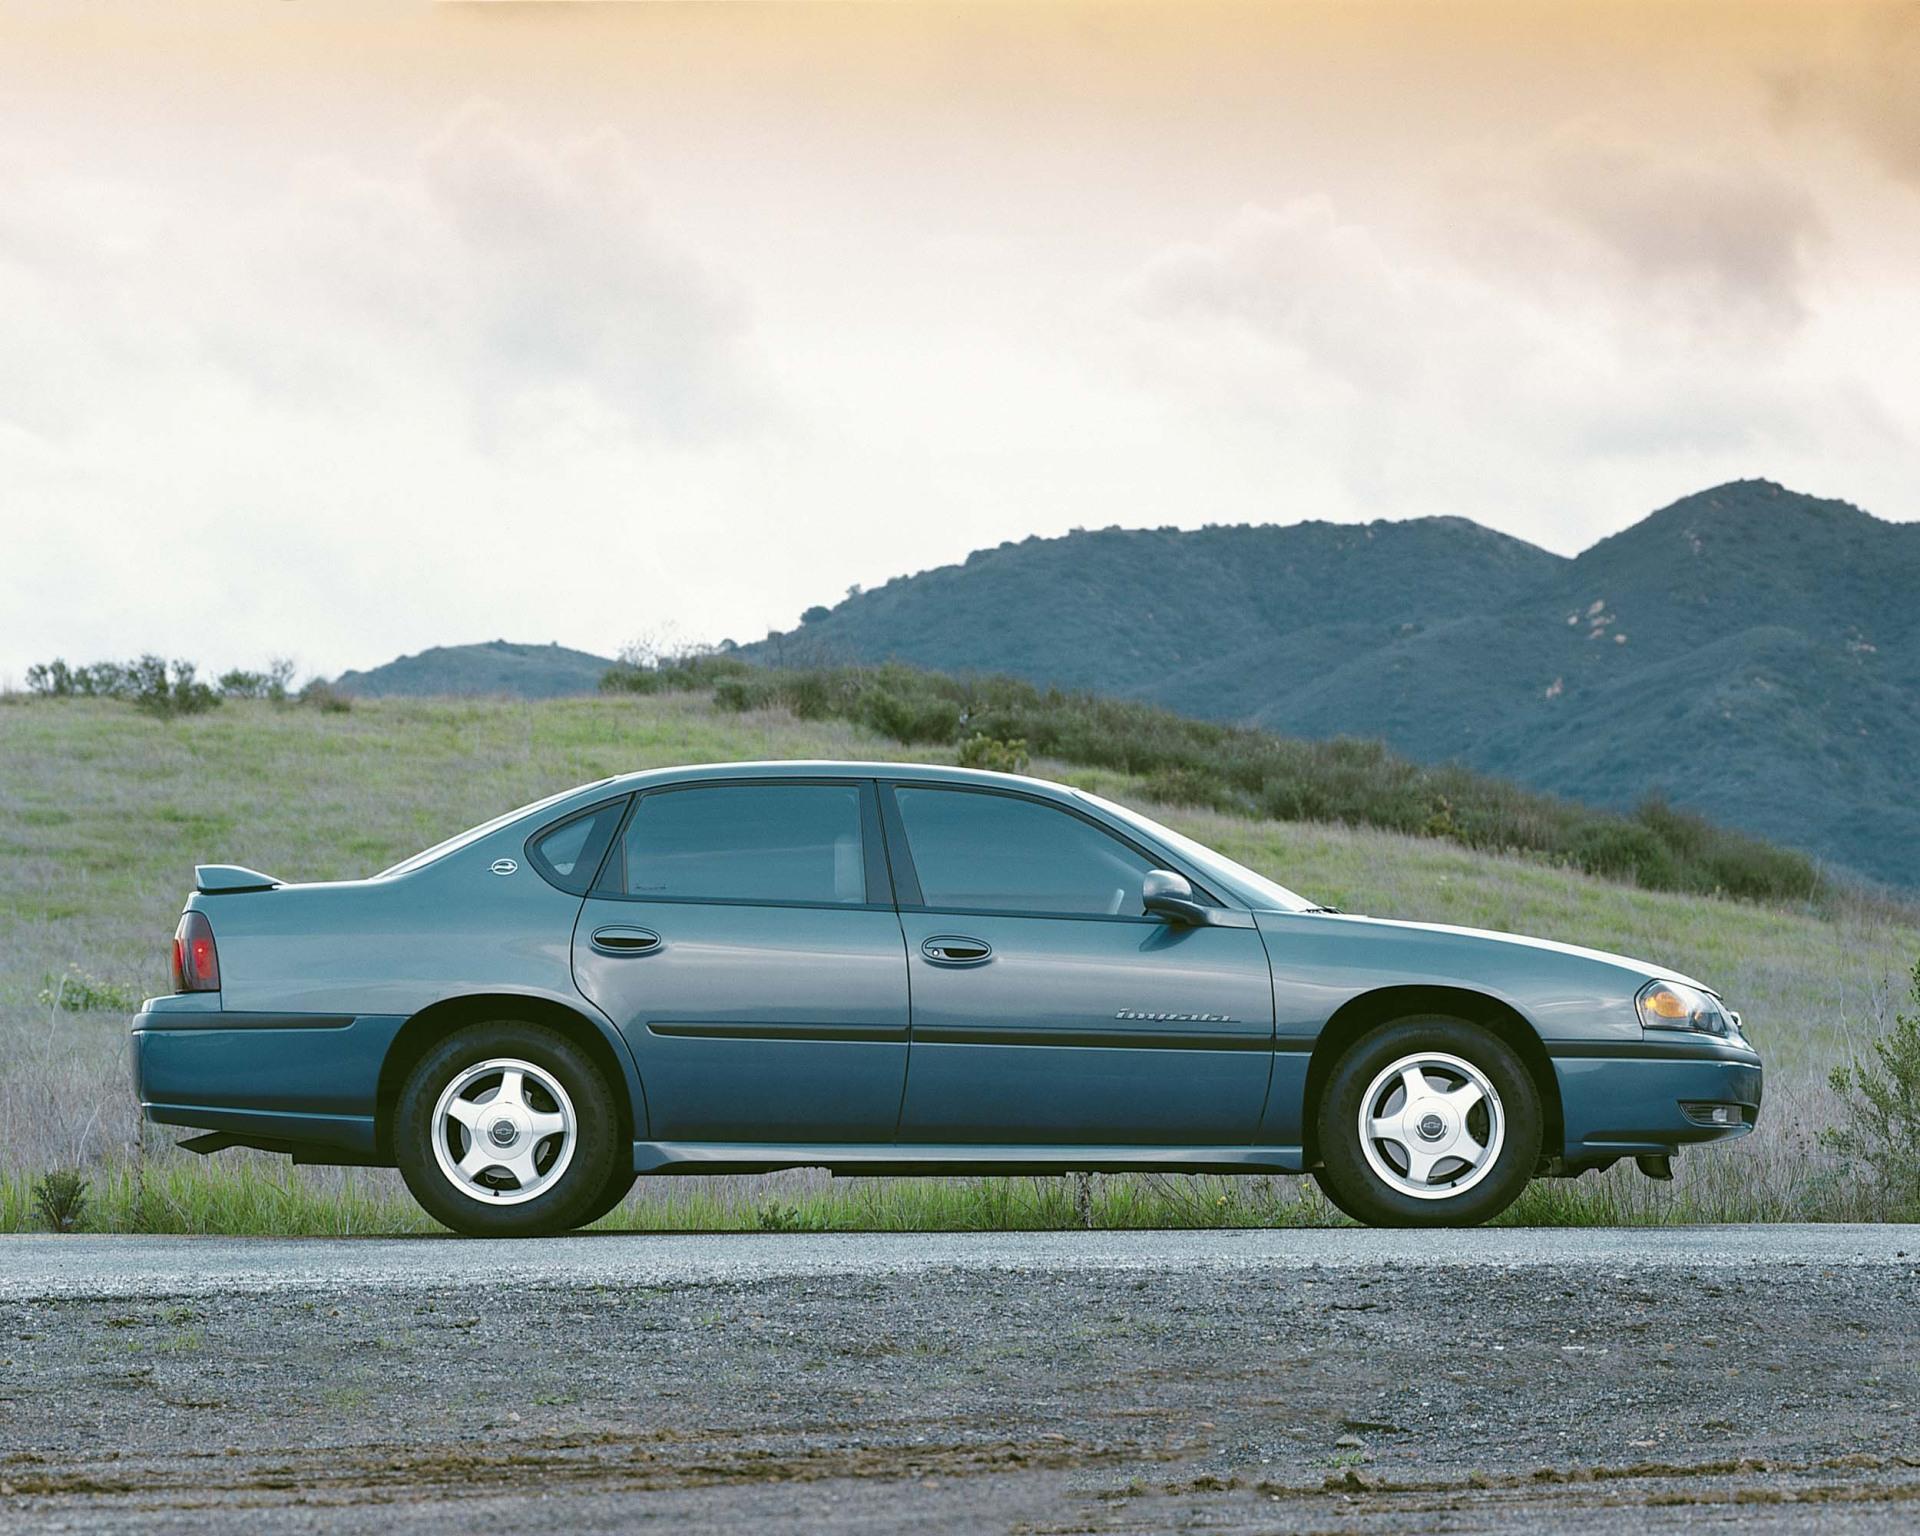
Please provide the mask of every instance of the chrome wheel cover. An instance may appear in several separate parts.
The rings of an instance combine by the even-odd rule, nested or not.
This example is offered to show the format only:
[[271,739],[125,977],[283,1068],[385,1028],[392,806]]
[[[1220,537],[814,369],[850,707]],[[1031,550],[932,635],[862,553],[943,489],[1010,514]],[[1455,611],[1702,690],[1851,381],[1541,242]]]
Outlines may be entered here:
[[1393,1192],[1427,1201],[1456,1197],[1475,1187],[1492,1171],[1504,1144],[1505,1114],[1498,1094],[1485,1072],[1463,1058],[1443,1052],[1420,1052],[1397,1059],[1374,1077],[1363,1098],[1357,1121],[1361,1148],[1371,1171]]
[[430,1121],[434,1155],[441,1172],[456,1190],[480,1204],[499,1206],[525,1203],[548,1191],[566,1172],[578,1142],[577,1117],[568,1093],[552,1073],[522,1059],[494,1058],[472,1065],[456,1075],[440,1095]]

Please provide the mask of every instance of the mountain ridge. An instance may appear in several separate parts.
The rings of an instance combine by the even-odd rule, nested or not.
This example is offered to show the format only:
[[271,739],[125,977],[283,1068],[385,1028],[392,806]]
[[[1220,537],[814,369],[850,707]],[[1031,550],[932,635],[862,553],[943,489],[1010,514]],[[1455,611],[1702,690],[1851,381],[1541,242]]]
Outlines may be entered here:
[[1009,543],[848,598],[791,631],[742,648],[747,659],[789,663],[902,661],[943,671],[1010,673],[1035,682],[1143,698],[1200,717],[1242,721],[1295,736],[1372,736],[1421,761],[1458,760],[1531,786],[1623,808],[1651,793],[1893,884],[1920,885],[1920,819],[1901,768],[1920,758],[1920,525],[1887,521],[1843,501],[1805,495],[1766,480],[1737,480],[1684,497],[1567,558],[1461,518],[1085,532]]

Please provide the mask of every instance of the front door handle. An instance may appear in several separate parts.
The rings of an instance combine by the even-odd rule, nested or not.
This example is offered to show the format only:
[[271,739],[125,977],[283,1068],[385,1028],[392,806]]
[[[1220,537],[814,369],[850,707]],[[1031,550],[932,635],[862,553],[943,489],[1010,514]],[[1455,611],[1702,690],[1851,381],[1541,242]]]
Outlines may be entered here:
[[970,937],[955,935],[942,935],[926,938],[921,947],[923,956],[932,963],[950,966],[969,966],[983,963],[991,958],[992,948],[985,941]]
[[650,929],[621,925],[611,925],[594,930],[590,937],[591,946],[603,953],[620,956],[654,953],[663,945],[660,935]]

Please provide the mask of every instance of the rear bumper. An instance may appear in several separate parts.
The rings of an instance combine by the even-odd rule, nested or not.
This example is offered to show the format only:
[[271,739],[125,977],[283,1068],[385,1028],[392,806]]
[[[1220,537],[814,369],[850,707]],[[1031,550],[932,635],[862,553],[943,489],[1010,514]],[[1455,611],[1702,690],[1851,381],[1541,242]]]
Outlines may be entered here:
[[145,1119],[159,1124],[225,1132],[246,1143],[291,1154],[299,1162],[384,1163],[378,1142],[376,1113],[380,1069],[404,1017],[238,1013],[219,1010],[217,994],[151,1000],[133,1020],[131,1039],[132,1082]]
[[[1618,1046],[1549,1046],[1561,1096],[1565,1158],[1570,1168],[1623,1156],[1669,1154],[1686,1145],[1738,1138],[1752,1131],[1762,1103],[1763,1069],[1759,1056],[1749,1048],[1719,1041],[1686,1039],[1673,1042],[1650,1040]],[[1718,1124],[1705,1117],[1712,1107],[1721,1107],[1737,1116],[1737,1124]]]

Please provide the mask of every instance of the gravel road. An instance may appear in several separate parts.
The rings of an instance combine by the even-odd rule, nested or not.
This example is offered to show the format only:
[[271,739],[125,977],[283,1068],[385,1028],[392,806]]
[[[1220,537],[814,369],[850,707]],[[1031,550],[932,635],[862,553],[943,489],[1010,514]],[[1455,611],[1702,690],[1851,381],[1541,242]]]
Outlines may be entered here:
[[1744,1530],[1895,1531],[1920,1517],[1920,1227],[1783,1227],[1668,1231],[1298,1232],[1104,1234],[604,1236],[519,1244],[427,1239],[304,1241],[143,1238],[0,1238],[0,1529],[186,1532],[616,1530],[721,1531],[760,1521],[786,1530],[1100,1532],[1162,1531],[1668,1530],[1739,1520]]

